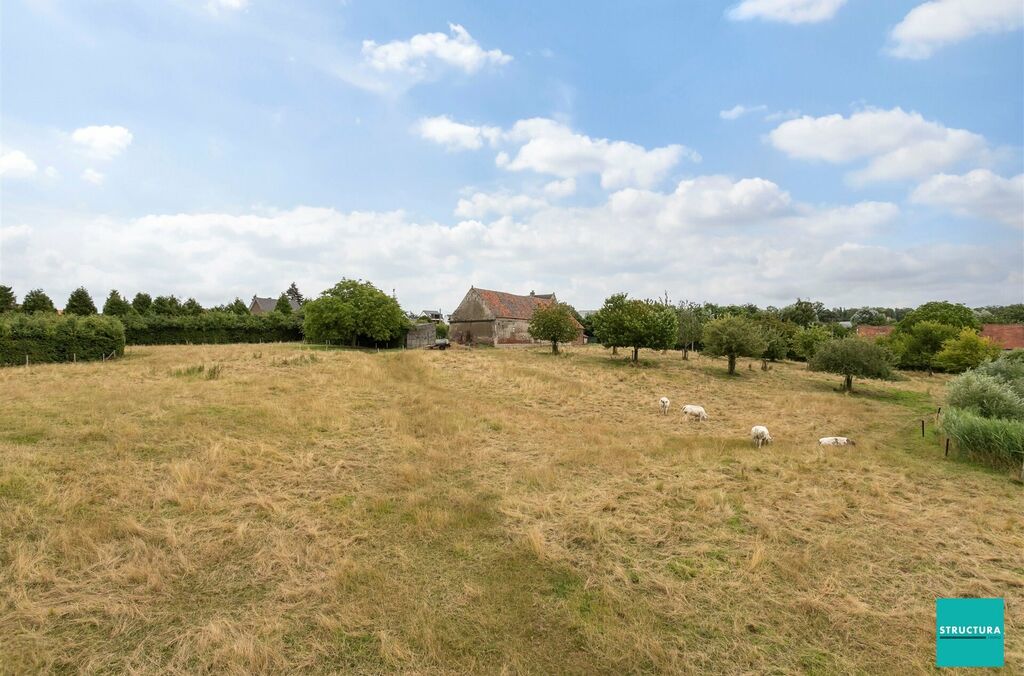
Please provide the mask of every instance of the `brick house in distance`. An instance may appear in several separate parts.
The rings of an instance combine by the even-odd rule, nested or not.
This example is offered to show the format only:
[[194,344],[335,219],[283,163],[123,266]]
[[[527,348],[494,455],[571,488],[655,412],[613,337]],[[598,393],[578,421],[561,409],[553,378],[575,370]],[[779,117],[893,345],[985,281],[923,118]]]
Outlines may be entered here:
[[[449,318],[450,330],[449,334],[453,342],[464,344],[487,344],[498,346],[530,345],[546,342],[533,340],[528,331],[528,325],[535,309],[557,302],[555,294],[538,294],[520,295],[471,287],[461,302]],[[584,344],[583,326],[576,322],[579,330],[576,338],[571,344],[580,345]]]
[[[1024,348],[1024,324],[983,324],[979,336],[990,339],[994,344],[1005,350],[1020,349]],[[861,337],[876,338],[890,334],[896,329],[894,325],[881,326],[859,325],[857,329],[857,335]]]

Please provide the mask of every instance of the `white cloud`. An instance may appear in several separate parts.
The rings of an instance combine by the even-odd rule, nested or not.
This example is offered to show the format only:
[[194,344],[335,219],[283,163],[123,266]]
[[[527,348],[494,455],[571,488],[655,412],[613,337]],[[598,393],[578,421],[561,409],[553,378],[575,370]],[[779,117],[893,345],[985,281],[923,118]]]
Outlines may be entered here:
[[96,158],[106,160],[114,158],[126,149],[131,143],[134,135],[126,128],[122,126],[100,125],[80,128],[75,130],[71,135],[72,140],[84,149],[87,153]]
[[992,155],[983,137],[965,130],[948,128],[939,123],[925,120],[920,114],[896,108],[891,110],[867,109],[846,117],[836,114],[817,118],[808,116],[785,122],[768,134],[772,145],[795,159],[820,160],[836,164],[846,164],[860,160],[868,160],[867,166],[849,175],[853,183],[918,178],[967,162],[986,163]]
[[13,150],[0,155],[0,177],[11,179],[26,178],[33,176],[37,170],[37,166],[33,160],[22,151]]
[[92,168],[87,168],[82,172],[81,177],[84,180],[97,186],[102,184],[105,180],[105,175],[102,173]]
[[586,174],[600,174],[602,188],[613,189],[630,186],[649,187],[659,181],[684,157],[696,162],[701,160],[700,155],[691,149],[675,144],[649,150],[637,144],[592,137],[577,133],[562,123],[546,118],[533,118],[516,122],[511,129],[503,131],[495,127],[472,126],[455,122],[446,116],[421,119],[415,128],[422,137],[445,146],[450,150],[479,149],[487,142],[490,146],[506,146],[510,151],[501,150],[495,157],[496,165],[510,171],[530,171],[570,179]]
[[739,104],[730,109],[720,111],[719,115],[721,119],[728,120],[735,120],[747,114],[766,110],[767,106],[763,105],[749,106]]
[[504,65],[511,61],[512,57],[498,49],[484,50],[465,28],[457,24],[449,24],[450,35],[439,33],[418,34],[405,41],[395,41],[379,44],[372,40],[364,40],[361,51],[365,61],[376,70],[400,72],[422,77],[427,75],[431,69],[439,65],[455,68],[471,75],[487,65]]
[[453,121],[447,116],[440,116],[420,119],[414,129],[423,138],[444,146],[449,150],[473,150],[481,148],[485,142],[494,143],[500,135],[500,129],[493,127],[467,125]]
[[932,177],[916,188],[910,197],[912,202],[945,208],[959,215],[1002,223],[1013,227],[1024,228],[1024,173],[1011,178],[1003,178],[986,169],[978,169],[963,175],[940,174]]
[[552,198],[560,198],[569,196],[575,193],[577,187],[575,178],[567,178],[567,179],[551,181],[545,185],[543,189],[545,194]]
[[20,239],[26,238],[32,233],[33,229],[26,224],[19,224],[17,225],[0,227],[0,244],[8,244]]
[[52,166],[47,166],[43,173],[49,178],[54,179],[60,178],[60,174],[56,167]]
[[900,23],[893,28],[890,34],[891,45],[889,51],[893,56],[912,59],[926,59],[940,48],[966,40],[977,35],[1007,32],[1018,30],[1024,25],[1024,4],[1019,0],[931,0],[912,9]]
[[756,19],[794,24],[822,22],[831,19],[846,2],[846,0],[743,0],[740,4],[729,10],[728,17],[733,21]]
[[248,6],[250,0],[208,0],[206,4],[206,10],[210,13],[215,15],[224,12],[235,12],[245,10]]
[[459,199],[454,215],[464,218],[482,218],[492,214],[503,215],[512,215],[537,210],[548,205],[544,200],[526,195],[514,195],[502,192],[496,193],[490,193],[476,192],[468,198]]

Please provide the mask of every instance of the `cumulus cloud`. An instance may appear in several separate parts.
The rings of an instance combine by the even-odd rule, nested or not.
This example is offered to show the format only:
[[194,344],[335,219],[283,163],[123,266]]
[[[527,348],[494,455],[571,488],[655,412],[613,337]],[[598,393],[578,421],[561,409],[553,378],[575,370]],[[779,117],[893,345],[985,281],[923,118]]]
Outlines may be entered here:
[[719,115],[721,119],[728,120],[735,120],[747,114],[766,110],[767,106],[763,105],[749,106],[738,104],[732,108],[720,111]]
[[122,126],[99,125],[85,127],[77,129],[71,134],[71,139],[90,155],[98,159],[107,160],[114,158],[126,149],[131,143],[134,135],[126,128]]
[[575,193],[577,187],[575,178],[568,178],[561,180],[555,180],[545,184],[543,189],[545,194],[552,198],[560,198],[569,196]]
[[84,180],[94,185],[101,185],[105,180],[105,175],[102,173],[92,168],[87,168],[82,172],[81,177]]
[[490,193],[476,192],[468,198],[459,199],[454,215],[464,218],[482,218],[492,214],[503,215],[512,215],[540,209],[548,205],[543,199],[524,195],[515,195],[507,193]]
[[487,65],[499,66],[510,62],[513,58],[499,49],[484,50],[462,25],[449,24],[450,34],[438,33],[417,34],[408,40],[400,40],[379,44],[372,40],[365,40],[362,45],[362,54],[366,63],[377,70],[404,73],[416,76],[426,76],[434,68],[448,66],[472,75]]
[[839,114],[817,117],[805,116],[782,123],[768,135],[773,146],[791,157],[808,160],[820,160],[835,164],[845,164],[868,159],[865,167],[850,174],[849,178],[855,183],[918,178],[967,162],[985,163],[989,160],[990,152],[984,137],[966,130],[949,128],[939,123],[926,120],[918,113],[904,111],[898,107],[891,110],[868,109],[845,117]]
[[210,13],[215,14],[225,11],[229,12],[240,11],[246,9],[250,0],[209,0],[206,4],[206,8]]
[[475,150],[481,148],[485,142],[495,143],[501,135],[501,129],[494,127],[469,125],[456,122],[446,115],[420,119],[413,129],[423,138],[443,146],[452,151],[463,150]]
[[586,174],[598,174],[603,188],[612,189],[630,186],[649,187],[661,180],[684,157],[698,163],[701,159],[698,153],[682,145],[674,144],[649,150],[634,143],[590,137],[576,132],[562,123],[546,118],[534,118],[518,121],[508,130],[461,124],[443,116],[420,120],[416,127],[421,136],[451,149],[479,149],[486,141],[489,145],[507,147],[495,156],[496,165],[510,171],[531,171],[571,180]]
[[18,225],[0,227],[0,244],[8,244],[20,239],[27,238],[32,232],[32,228],[26,224],[16,224]]
[[37,166],[33,160],[23,152],[18,150],[13,150],[0,155],[0,177],[11,179],[28,178],[34,175],[37,170]]
[[945,208],[959,215],[1006,224],[1013,227],[1024,228],[1024,173],[1011,178],[1001,177],[986,169],[978,169],[963,175],[940,174],[932,177],[917,187],[910,196],[912,202]]
[[931,0],[912,9],[901,22],[894,27],[890,34],[890,54],[899,58],[924,59],[929,57],[940,48],[966,40],[977,35],[1007,32],[1018,30],[1024,25],[1024,4],[1019,0]]
[[730,9],[727,15],[732,20],[736,21],[756,19],[794,24],[815,23],[832,19],[847,0],[743,0],[740,4]]

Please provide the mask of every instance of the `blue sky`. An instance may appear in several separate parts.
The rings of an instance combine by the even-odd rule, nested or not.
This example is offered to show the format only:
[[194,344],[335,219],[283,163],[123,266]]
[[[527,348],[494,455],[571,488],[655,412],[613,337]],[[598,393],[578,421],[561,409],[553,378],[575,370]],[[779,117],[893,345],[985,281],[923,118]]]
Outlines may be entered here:
[[8,0],[3,3],[0,126],[0,279],[19,293],[42,286],[60,303],[81,283],[100,299],[111,289],[192,296],[207,304],[281,292],[293,279],[310,296],[344,276],[367,278],[397,295],[405,307],[453,309],[470,284],[516,292],[552,291],[581,308],[596,307],[609,293],[783,305],[801,295],[837,305],[909,305],[943,297],[976,305],[1024,301],[1024,9],[1018,0],[757,0],[625,3],[285,2],[266,0],[155,0],[135,2]]

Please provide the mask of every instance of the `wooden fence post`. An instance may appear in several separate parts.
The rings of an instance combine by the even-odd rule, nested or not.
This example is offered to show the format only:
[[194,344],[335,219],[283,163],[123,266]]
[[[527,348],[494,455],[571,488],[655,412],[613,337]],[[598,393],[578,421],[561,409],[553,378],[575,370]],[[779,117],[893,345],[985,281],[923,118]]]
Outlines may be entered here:
[[921,418],[921,435],[923,439],[925,435],[925,420]]
[[945,447],[945,457],[948,457],[949,453],[949,447],[950,441],[949,437],[946,438]]

